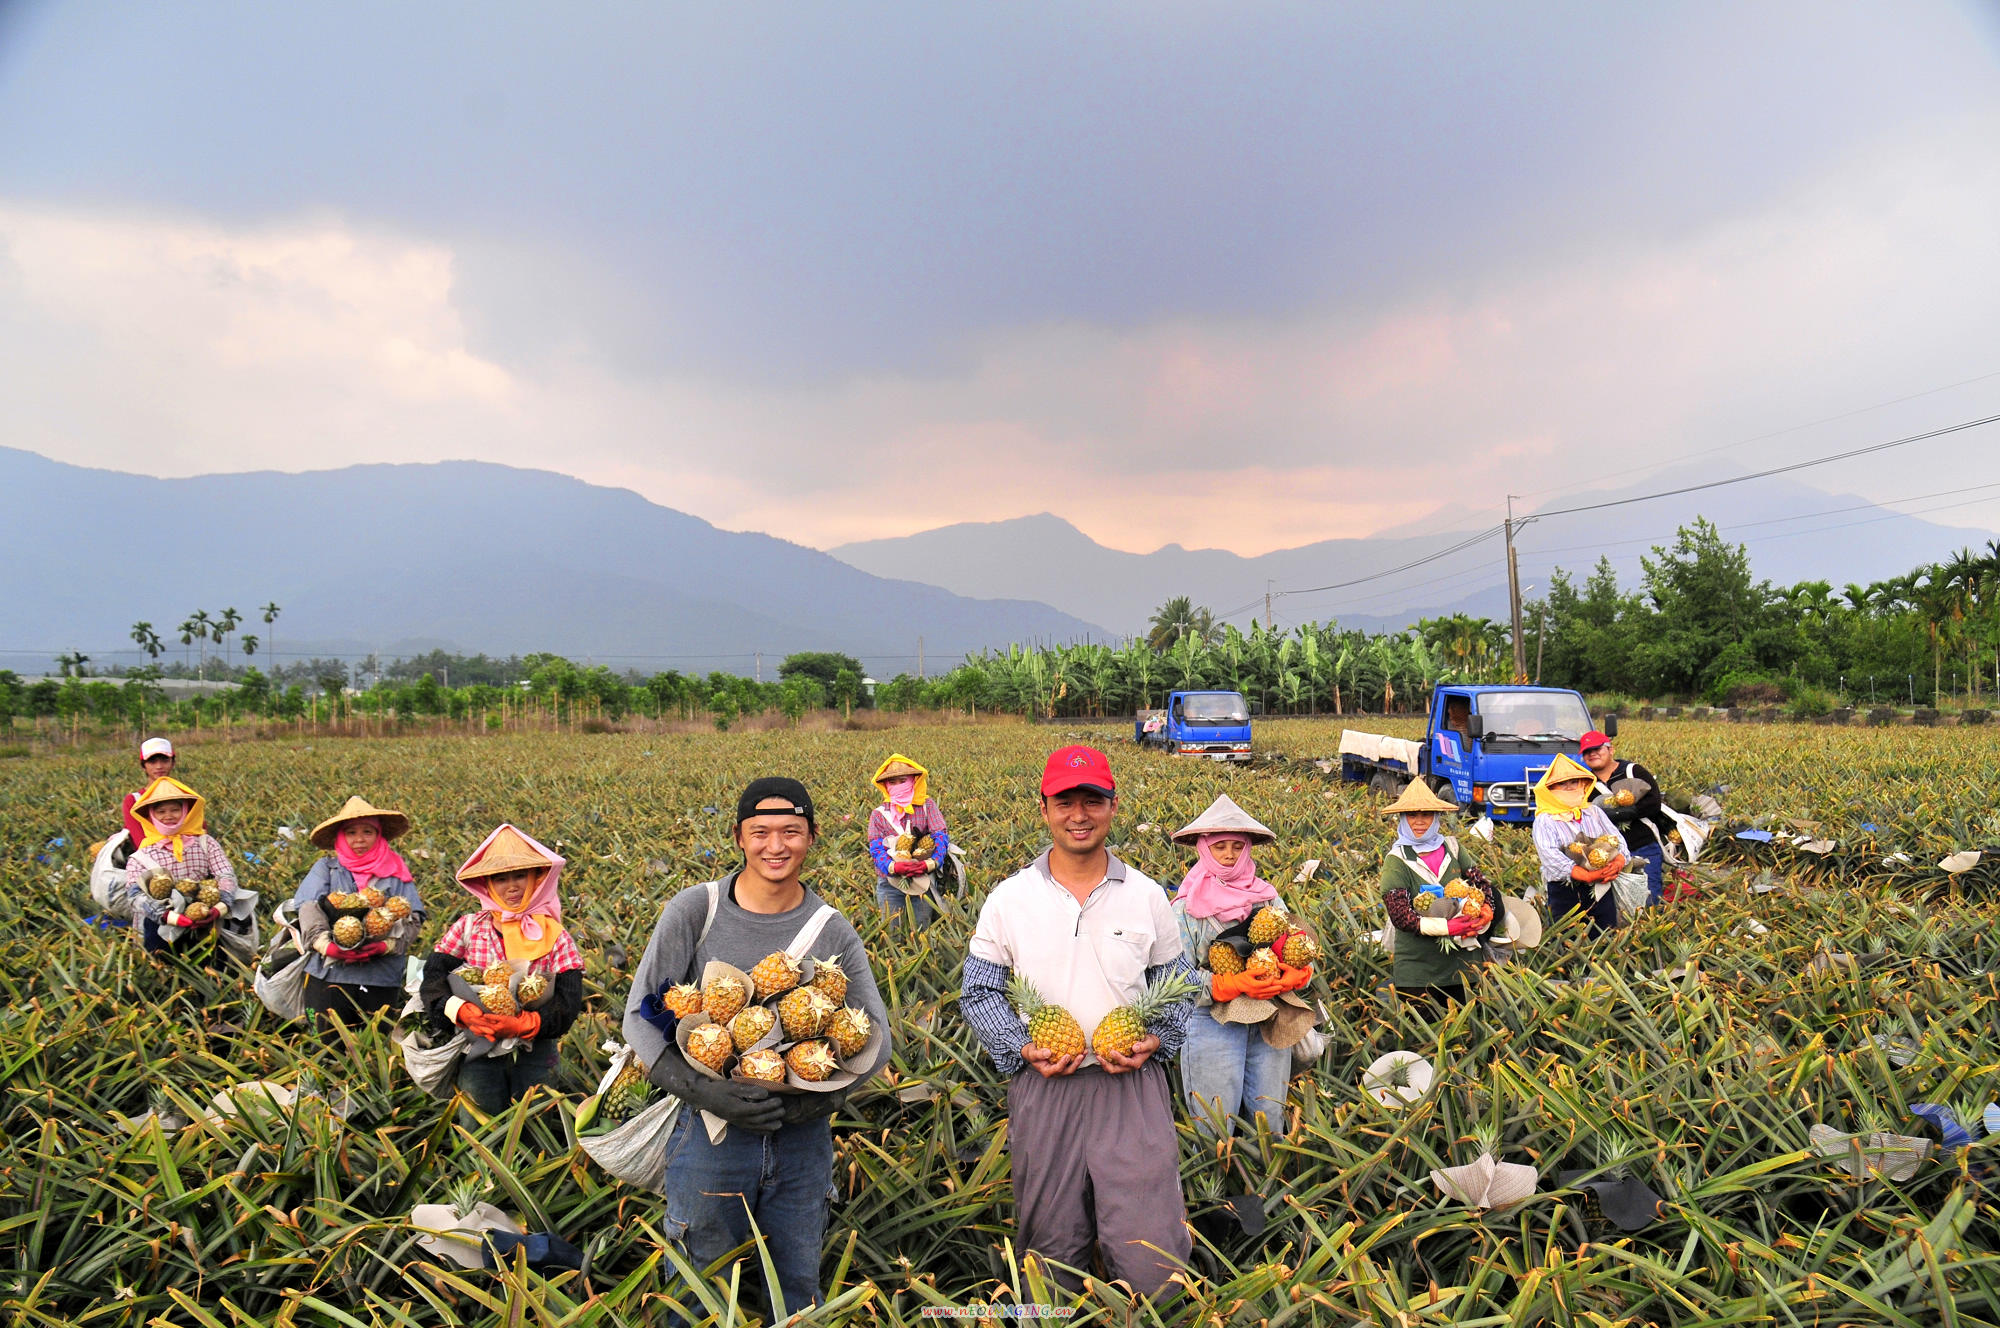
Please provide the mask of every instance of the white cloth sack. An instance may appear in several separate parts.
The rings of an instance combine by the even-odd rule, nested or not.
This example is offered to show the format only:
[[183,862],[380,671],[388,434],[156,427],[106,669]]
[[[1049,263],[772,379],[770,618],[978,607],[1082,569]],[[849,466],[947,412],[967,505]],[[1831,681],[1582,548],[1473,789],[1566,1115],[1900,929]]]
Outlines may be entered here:
[[220,920],[216,924],[218,942],[237,960],[247,965],[254,965],[258,953],[262,928],[257,917],[257,907],[260,901],[260,892],[239,889],[231,897]]
[[460,1031],[449,1040],[435,1047],[424,1046],[416,1034],[409,1034],[399,1040],[405,1064],[417,1086],[435,1099],[441,1101],[448,1099],[455,1089],[455,1073],[467,1047],[467,1037]]
[[274,911],[273,919],[279,941],[288,943],[299,951],[298,958],[268,977],[260,965],[253,979],[253,989],[260,1002],[274,1015],[289,1020],[303,1019],[305,1013],[304,994],[308,956],[294,920],[289,912],[290,901],[284,901]]
[[1712,828],[1711,823],[1700,818],[1682,814],[1663,804],[1661,809],[1679,831],[1681,838],[1678,846],[1662,835],[1662,847],[1666,858],[1672,861],[1691,863],[1698,861],[1700,853]]
[[[682,1104],[680,1098],[665,1093],[631,1119],[603,1134],[579,1137],[578,1146],[604,1170],[618,1180],[664,1194],[668,1144]],[[602,1097],[633,1057],[630,1046],[618,1045],[609,1067],[598,1084],[597,1095]]]
[[1627,871],[1618,875],[1611,883],[1616,902],[1618,920],[1621,925],[1627,924],[1649,905],[1649,883],[1644,871]]
[[102,916],[129,920],[131,914],[124,867],[114,864],[114,855],[118,849],[130,845],[129,833],[121,829],[104,843],[93,861],[89,885],[92,902]]

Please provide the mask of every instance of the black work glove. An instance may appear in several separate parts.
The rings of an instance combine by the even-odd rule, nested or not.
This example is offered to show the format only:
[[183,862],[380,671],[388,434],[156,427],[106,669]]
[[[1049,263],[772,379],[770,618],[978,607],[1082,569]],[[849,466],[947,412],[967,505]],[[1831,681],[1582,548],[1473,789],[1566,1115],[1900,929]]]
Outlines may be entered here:
[[649,1071],[649,1081],[693,1107],[710,1112],[730,1123],[755,1133],[774,1133],[784,1122],[784,1108],[779,1096],[762,1086],[728,1079],[711,1079],[688,1066],[676,1048],[669,1047]]
[[805,1092],[782,1096],[783,1124],[790,1125],[821,1119],[838,1113],[847,1101],[849,1089],[839,1089],[827,1092]]

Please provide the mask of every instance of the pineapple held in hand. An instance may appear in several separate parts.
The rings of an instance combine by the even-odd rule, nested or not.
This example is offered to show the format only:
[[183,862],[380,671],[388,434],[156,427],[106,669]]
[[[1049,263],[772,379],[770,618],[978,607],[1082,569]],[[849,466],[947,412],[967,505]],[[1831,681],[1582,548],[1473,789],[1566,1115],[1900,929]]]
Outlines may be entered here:
[[700,988],[691,983],[671,985],[662,997],[662,1005],[677,1018],[684,1018],[704,1010],[704,997]]
[[606,1090],[600,1102],[599,1120],[621,1122],[630,1118],[645,1104],[650,1088],[645,1065],[635,1057],[629,1059]]
[[1134,1045],[1147,1034],[1147,1026],[1169,1006],[1195,993],[1198,987],[1177,974],[1170,974],[1148,988],[1132,1003],[1117,1008],[1105,1015],[1092,1035],[1092,1051],[1102,1059],[1108,1052],[1122,1057],[1129,1056]]
[[156,870],[147,875],[144,881],[144,888],[148,896],[155,901],[166,901],[173,892],[175,887],[174,879],[167,872]]
[[1270,947],[1266,946],[1253,951],[1245,966],[1245,971],[1255,977],[1265,979],[1276,978],[1279,974],[1280,963],[1275,953]]
[[816,960],[813,979],[809,985],[823,994],[836,1006],[844,1004],[848,986],[848,979],[836,955]]
[[219,883],[212,879],[205,879],[199,883],[197,894],[197,902],[212,907],[219,905],[222,897]]
[[784,1081],[787,1066],[784,1056],[774,1048],[764,1048],[745,1053],[741,1058],[738,1068],[742,1077],[763,1082],[776,1083]]
[[731,1034],[727,1026],[717,1023],[707,1023],[693,1029],[687,1040],[687,1051],[690,1058],[700,1065],[718,1074],[722,1072],[735,1050]]
[[815,1082],[823,1081],[838,1070],[838,1063],[831,1046],[825,1041],[816,1039],[797,1042],[785,1054],[786,1064],[800,1079]]
[[702,990],[703,1010],[712,1021],[725,1022],[746,1006],[748,994],[743,983],[732,975],[721,974],[705,984]]
[[776,1016],[767,1005],[751,1005],[739,1012],[730,1022],[729,1026],[735,1049],[739,1052],[747,1051],[769,1034],[776,1021]]
[[796,1040],[818,1036],[836,1007],[824,994],[811,986],[792,990],[779,1000],[777,1014],[783,1025],[786,1039]]
[[1252,918],[1248,930],[1248,938],[1253,945],[1261,947],[1271,946],[1286,932],[1291,929],[1291,920],[1283,908],[1275,904],[1269,904],[1258,909]]
[[1228,942],[1219,940],[1210,945],[1207,955],[1207,966],[1213,974],[1227,976],[1244,972],[1244,959]]
[[1058,1057],[1083,1054],[1086,1040],[1080,1025],[1066,1009],[1045,1002],[1032,982],[1018,972],[1009,980],[1009,1000],[1026,1024],[1029,1042]]
[[788,992],[798,985],[802,968],[800,962],[783,951],[775,951],[759,961],[748,975],[760,999]]
[[522,978],[515,991],[516,1001],[524,1008],[533,1008],[545,1002],[551,993],[552,985],[545,974],[538,972],[531,972]]
[[1302,931],[1293,931],[1284,937],[1275,950],[1283,965],[1295,968],[1308,967],[1321,957],[1321,949],[1310,935]]
[[863,1050],[869,1040],[871,1028],[867,1015],[860,1009],[843,1007],[835,1011],[827,1020],[825,1032],[842,1058],[855,1056]]
[[1602,869],[1616,859],[1620,853],[1620,841],[1616,835],[1603,835],[1592,841],[1585,853],[1584,862],[1592,870]]
[[352,916],[343,916],[333,923],[331,931],[334,942],[344,949],[355,949],[362,944],[365,938],[364,928],[360,918]]

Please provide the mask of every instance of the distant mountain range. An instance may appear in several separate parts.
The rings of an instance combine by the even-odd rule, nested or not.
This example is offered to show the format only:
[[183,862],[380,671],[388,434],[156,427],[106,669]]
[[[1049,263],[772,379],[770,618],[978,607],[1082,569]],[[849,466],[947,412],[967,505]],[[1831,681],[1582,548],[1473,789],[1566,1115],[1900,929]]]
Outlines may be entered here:
[[[1308,594],[1299,591],[1373,576],[1449,548],[1481,530],[1478,524],[1440,532],[1427,520],[1379,537],[1335,539],[1253,557],[1171,544],[1142,555],[1101,546],[1066,521],[1047,513],[997,522],[957,524],[906,537],[845,544],[831,553],[860,569],[919,568],[932,583],[965,595],[1034,597],[1125,634],[1142,632],[1158,605],[1181,594],[1243,626],[1263,616],[1266,586],[1278,593],[1272,603],[1278,624],[1331,620],[1367,630],[1398,629],[1422,618],[1462,611],[1504,620],[1508,609],[1502,539],[1497,536],[1444,559],[1357,586]],[[1638,584],[1638,557],[1657,544],[1671,544],[1677,528],[1704,515],[1749,549],[1753,575],[1782,585],[1810,579],[1866,584],[1985,541],[1993,532],[1937,524],[1776,477],[1533,523],[1517,535],[1523,587],[1546,587],[1550,570],[1565,567],[1579,584],[1607,554],[1628,588]],[[1540,504],[1549,511],[1702,483],[1742,472],[1711,466],[1658,473],[1627,489],[1574,493]],[[1444,519],[1465,518],[1484,499],[1450,493]]]
[[281,657],[417,653],[437,648],[502,655],[545,650],[644,672],[754,672],[758,650],[767,680],[787,652],[822,648],[855,654],[878,678],[916,669],[920,635],[930,672],[952,666],[968,653],[1017,641],[1103,638],[1104,628],[1042,604],[1008,598],[976,599],[906,580],[883,579],[818,551],[762,534],[728,532],[624,490],[596,486],[559,474],[471,462],[364,466],[299,474],[263,472],[168,480],[76,467],[23,451],[0,448],[0,486],[9,510],[0,525],[0,666],[40,674],[58,651],[80,648],[99,666],[144,662],[127,635],[135,621],[148,620],[178,658],[177,624],[193,610],[235,606],[247,619],[237,631],[272,636],[254,610],[271,600],[283,608],[274,630]]

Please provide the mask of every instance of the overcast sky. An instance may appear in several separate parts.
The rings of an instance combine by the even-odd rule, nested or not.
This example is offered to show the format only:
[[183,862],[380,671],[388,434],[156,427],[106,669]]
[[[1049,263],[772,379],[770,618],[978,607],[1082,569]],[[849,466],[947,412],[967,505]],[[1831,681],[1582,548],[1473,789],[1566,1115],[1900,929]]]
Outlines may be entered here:
[[[1248,552],[1498,509],[1505,493],[1576,489],[1688,455],[1758,467],[2000,411],[2000,6],[1973,3],[1677,5],[826,5],[218,3],[0,4],[0,442],[78,463],[161,474],[477,457],[615,483],[730,528],[764,530],[816,546],[1050,510],[1124,549],[1175,541]],[[2000,480],[2000,426],[1802,477],[1880,501]],[[2000,528],[2000,498],[1932,519]]]

